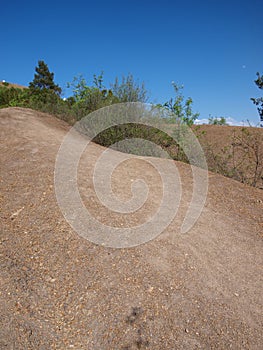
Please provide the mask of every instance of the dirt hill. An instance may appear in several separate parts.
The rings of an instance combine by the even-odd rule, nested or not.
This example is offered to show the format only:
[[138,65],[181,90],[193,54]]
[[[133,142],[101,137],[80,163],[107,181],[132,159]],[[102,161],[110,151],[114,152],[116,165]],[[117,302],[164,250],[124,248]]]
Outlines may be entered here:
[[25,89],[28,87],[24,86],[18,84],[6,82],[0,81],[0,87],[4,87],[3,86],[10,88],[12,87],[15,88]]
[[249,184],[259,188],[263,189],[263,128],[255,127],[225,126],[211,125],[200,125],[197,130],[197,134],[205,152],[207,161],[209,168],[215,171],[228,176],[233,177],[241,182]]
[[[57,152],[70,126],[54,117],[28,109],[10,108],[0,110],[1,160],[1,244],[0,267],[1,285],[0,296],[1,308],[0,349],[79,349],[97,350],[168,349],[261,349],[263,341],[262,330],[262,267],[263,191],[209,172],[209,188],[204,209],[194,227],[186,234],[180,234],[180,228],[191,198],[191,171],[189,165],[175,162],[182,182],[182,196],[178,212],[171,224],[154,240],[133,248],[115,249],[96,245],[78,235],[66,221],[57,203],[54,185],[54,172]],[[131,198],[130,180],[138,176],[149,182],[149,201],[129,219],[126,214],[116,216],[101,205],[94,192],[92,170],[103,150],[100,146],[92,144],[87,155],[82,158],[80,166],[79,189],[83,202],[98,220],[110,226],[131,225],[144,221],[152,211],[158,209],[162,187],[159,179],[146,161],[135,157],[124,167],[119,167],[113,178],[113,189],[120,198]],[[166,171],[171,161],[160,159],[160,166]],[[121,157],[117,152],[112,151],[112,157]],[[92,221],[87,229],[93,230]]]

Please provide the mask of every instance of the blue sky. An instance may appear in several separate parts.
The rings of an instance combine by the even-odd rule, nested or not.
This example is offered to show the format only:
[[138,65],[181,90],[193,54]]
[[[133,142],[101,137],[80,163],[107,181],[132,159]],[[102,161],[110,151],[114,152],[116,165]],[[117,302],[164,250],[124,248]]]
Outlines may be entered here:
[[67,97],[66,83],[72,80],[75,75],[83,74],[91,84],[93,74],[99,74],[103,69],[106,86],[116,77],[132,73],[136,79],[143,81],[150,93],[150,101],[163,103],[173,95],[172,80],[184,86],[184,96],[192,96],[194,103],[193,108],[200,113],[200,119],[206,119],[210,115],[228,117],[240,122],[247,119],[254,123],[259,121],[258,113],[250,98],[260,96],[260,91],[254,83],[257,70],[263,74],[263,25],[262,21],[263,7],[263,0],[239,1],[232,0],[188,1],[136,1],[77,1],[72,2],[56,1],[21,1],[1,2],[1,26],[2,30],[0,62],[0,79],[26,85],[33,79],[35,66],[40,59],[45,61],[55,74],[55,81],[64,89]]

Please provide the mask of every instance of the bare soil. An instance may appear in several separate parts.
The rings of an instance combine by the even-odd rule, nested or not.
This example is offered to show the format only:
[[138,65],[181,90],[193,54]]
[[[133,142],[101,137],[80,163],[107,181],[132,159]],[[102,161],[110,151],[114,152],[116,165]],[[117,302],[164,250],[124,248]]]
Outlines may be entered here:
[[7,85],[1,81],[0,82],[0,87],[4,86],[9,88],[14,87],[12,88],[17,88],[26,89],[27,87],[25,86],[13,83],[5,82],[9,84]]
[[[174,220],[162,234],[154,240],[134,248],[124,249],[114,249],[96,245],[81,237],[74,231],[64,218],[57,203],[54,188],[54,170],[57,152],[64,137],[69,129],[67,124],[49,115],[22,108],[0,109],[1,160],[0,197],[1,214],[0,249],[1,306],[0,333],[0,349],[48,349],[128,350],[137,349],[262,349],[263,337],[262,267],[263,195],[261,190],[209,172],[209,190],[205,207],[197,223],[187,234],[180,234],[180,226],[191,197],[191,170],[187,164],[176,163],[182,181],[183,193],[180,208]],[[93,143],[89,152],[89,166],[82,160],[79,183],[81,194],[85,203],[101,221],[110,221],[110,216],[95,197],[93,189],[91,170],[103,148]],[[125,198],[131,195],[127,180],[129,172],[127,167],[119,167],[113,180],[113,186],[117,194]],[[156,209],[161,187],[158,178],[148,176],[151,192],[151,204],[133,219],[139,222],[145,218],[146,212]],[[130,168],[137,176],[151,174],[148,163],[143,164],[142,159],[133,159]],[[112,215],[113,225],[125,223],[125,218]],[[164,168],[167,161],[160,160]]]
[[205,125],[194,127],[197,131],[197,135],[199,135],[199,140],[204,150],[209,168],[220,173],[229,174],[228,176],[233,177],[241,182],[263,189],[263,128],[249,127],[231,126]]

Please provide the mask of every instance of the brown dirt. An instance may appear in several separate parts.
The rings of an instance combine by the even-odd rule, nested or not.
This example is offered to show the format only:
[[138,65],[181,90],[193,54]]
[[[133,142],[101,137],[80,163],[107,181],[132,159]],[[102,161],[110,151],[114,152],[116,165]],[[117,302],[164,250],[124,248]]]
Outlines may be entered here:
[[[22,108],[8,108],[0,111],[1,141],[1,242],[0,268],[1,284],[0,296],[1,308],[0,349],[66,349],[111,350],[154,349],[262,349],[262,258],[263,200],[262,191],[212,173],[209,174],[209,191],[205,207],[197,223],[187,234],[180,234],[179,230],[191,193],[191,170],[186,164],[176,163],[184,186],[182,205],[174,220],[158,238],[144,245],[127,249],[112,249],[93,244],[78,235],[65,220],[57,204],[54,189],[54,169],[57,152],[64,136],[69,129],[65,123],[45,114]],[[122,191],[119,196],[130,197],[130,189],[127,185],[127,168],[119,168],[112,185]],[[85,182],[82,177],[85,164],[84,158],[80,178],[80,187],[84,199],[92,189],[92,179],[88,167]],[[110,218],[96,200],[92,195],[87,203],[102,221]],[[153,205],[149,205],[147,210],[154,209],[160,188],[158,179],[150,179]],[[150,171],[139,159],[132,162],[132,167],[137,175]],[[90,151],[90,164],[94,164],[102,148],[93,144]],[[114,225],[121,221],[122,217],[113,217]],[[144,213],[135,219],[141,221]],[[167,161],[161,160],[164,167]]]
[[201,125],[196,128],[200,143],[203,147],[206,157],[209,169],[220,173],[232,177],[241,182],[263,189],[263,128],[247,127],[231,126]]
[[[249,130],[247,131],[253,135],[257,135],[259,132],[263,132],[263,130],[259,128],[252,127],[230,126],[208,125],[201,125],[197,127],[197,128],[199,135],[203,130],[205,133],[202,138],[201,136],[199,141],[205,140],[203,141],[213,145],[217,148],[220,149],[230,145],[231,144],[231,140],[234,132],[239,135],[242,129],[244,129]],[[261,144],[263,147],[263,137],[261,140]]]
[[8,85],[4,84],[1,80],[0,82],[0,87],[2,86],[6,87],[11,88],[11,87],[16,88],[26,89],[28,87],[24,86],[18,84],[6,82],[8,83]]

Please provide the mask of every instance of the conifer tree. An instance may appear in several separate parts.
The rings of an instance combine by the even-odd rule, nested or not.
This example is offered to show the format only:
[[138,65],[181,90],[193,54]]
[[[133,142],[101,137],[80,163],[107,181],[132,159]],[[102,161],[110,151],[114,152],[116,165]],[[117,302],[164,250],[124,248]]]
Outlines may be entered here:
[[37,91],[35,92],[44,91],[51,91],[58,95],[60,95],[62,91],[59,85],[55,84],[54,81],[54,73],[50,72],[48,67],[46,63],[44,61],[40,60],[39,59],[38,64],[38,65],[35,69],[36,73],[35,73],[33,81],[29,83],[29,89],[32,91]]
[[[263,127],[263,97],[258,97],[260,98],[250,98],[257,107],[260,118],[260,126]],[[257,73],[257,79],[254,81],[258,88],[262,90],[263,88],[263,74],[261,77],[260,73]]]

